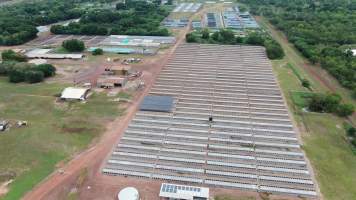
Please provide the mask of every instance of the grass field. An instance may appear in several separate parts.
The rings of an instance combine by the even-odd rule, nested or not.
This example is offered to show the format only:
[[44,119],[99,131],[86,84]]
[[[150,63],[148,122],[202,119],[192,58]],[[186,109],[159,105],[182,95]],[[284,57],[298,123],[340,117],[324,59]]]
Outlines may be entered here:
[[0,78],[0,117],[14,122],[18,120],[24,120],[28,121],[28,126],[19,128],[13,127],[10,130],[0,134],[0,172],[12,172],[16,173],[16,177],[14,181],[10,186],[10,192],[0,200],[14,200],[19,199],[29,190],[52,172],[53,172],[59,162],[68,160],[73,154],[87,147],[90,142],[104,131],[103,123],[112,120],[123,112],[119,107],[117,102],[112,101],[108,101],[108,97],[104,94],[95,93],[89,97],[89,101],[86,103],[77,102],[67,103],[57,103],[54,95],[59,94],[66,85],[60,84],[52,84],[44,83],[32,85],[26,84],[12,84],[7,82],[4,78]]
[[[301,76],[305,77],[311,81],[314,92],[324,92],[328,90],[324,87],[298,65],[305,62],[303,59],[287,41],[283,39],[281,33],[274,30],[272,26],[263,21],[265,27],[274,32],[273,37],[277,39],[281,44],[287,56],[282,60],[277,60],[272,62],[274,70],[278,78],[279,83],[284,94],[288,105],[293,114],[293,116],[300,129],[303,142],[303,146],[308,158],[312,164],[323,197],[327,200],[352,200],[356,199],[356,192],[355,188],[356,182],[356,157],[352,150],[351,146],[346,139],[346,134],[343,125],[345,119],[329,114],[323,114],[303,112],[301,109],[305,103],[305,99],[300,96],[308,93],[308,90],[302,86],[295,72],[285,64],[292,63],[296,67]],[[347,101],[352,101],[347,97],[348,95],[343,88],[340,92]]]

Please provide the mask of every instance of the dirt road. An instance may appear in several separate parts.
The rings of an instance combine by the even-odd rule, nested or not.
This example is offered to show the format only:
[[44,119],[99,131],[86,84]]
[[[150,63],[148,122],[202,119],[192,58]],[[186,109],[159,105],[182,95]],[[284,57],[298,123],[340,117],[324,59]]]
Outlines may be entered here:
[[[56,190],[61,190],[62,186],[72,184],[74,177],[78,176],[81,170],[85,168],[95,172],[95,176],[102,176],[100,172],[100,167],[104,160],[110,153],[112,149],[122,135],[124,131],[133,117],[142,99],[149,91],[161,69],[163,68],[173,56],[176,49],[179,45],[184,42],[186,33],[189,32],[189,26],[181,31],[177,37],[177,41],[175,45],[169,49],[163,54],[158,55],[159,59],[152,63],[146,64],[143,78],[146,86],[144,90],[140,92],[136,95],[127,109],[126,114],[122,117],[115,120],[115,121],[108,125],[107,130],[98,143],[91,148],[83,152],[76,156],[64,167],[62,169],[64,173],[55,172],[25,195],[23,199],[28,200],[55,199]],[[98,177],[93,177],[91,178],[95,179]]]

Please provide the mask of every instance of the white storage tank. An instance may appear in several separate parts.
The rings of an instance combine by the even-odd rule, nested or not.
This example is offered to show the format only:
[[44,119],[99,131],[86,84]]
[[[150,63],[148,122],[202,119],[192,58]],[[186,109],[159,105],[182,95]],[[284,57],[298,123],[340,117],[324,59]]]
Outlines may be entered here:
[[139,194],[137,189],[133,187],[127,187],[123,189],[119,192],[118,196],[118,200],[139,200]]

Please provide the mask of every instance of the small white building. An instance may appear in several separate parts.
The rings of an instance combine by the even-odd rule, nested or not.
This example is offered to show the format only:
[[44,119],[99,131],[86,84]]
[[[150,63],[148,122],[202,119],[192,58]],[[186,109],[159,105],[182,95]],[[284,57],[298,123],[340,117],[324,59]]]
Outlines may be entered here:
[[83,88],[67,87],[69,88],[65,88],[61,94],[61,96],[60,98],[64,100],[78,100],[82,101],[86,100],[87,96],[89,92],[89,89],[87,88]]
[[139,194],[137,189],[133,187],[127,187],[123,189],[119,192],[118,196],[118,200],[139,200]]
[[84,55],[82,54],[67,54],[51,53],[51,49],[35,49],[31,50],[25,54],[28,58],[33,59],[80,59],[84,57]]
[[356,49],[352,49],[351,51],[352,51],[353,56],[356,56]]
[[159,197],[160,195],[161,200],[208,200],[209,198],[209,188],[192,186],[163,183],[161,186],[160,192]]

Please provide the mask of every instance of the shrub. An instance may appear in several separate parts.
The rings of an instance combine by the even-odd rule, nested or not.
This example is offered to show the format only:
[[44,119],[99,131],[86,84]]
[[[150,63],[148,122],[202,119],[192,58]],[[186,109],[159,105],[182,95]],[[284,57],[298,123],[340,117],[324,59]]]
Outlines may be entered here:
[[49,64],[41,64],[39,65],[38,65],[35,67],[37,70],[42,72],[44,76],[45,77],[49,77],[54,76],[56,72],[56,68],[53,65]]
[[25,81],[25,74],[24,70],[20,69],[11,69],[9,72],[9,81],[13,83],[17,83]]
[[347,135],[353,137],[356,135],[356,128],[351,126],[351,128],[350,126],[347,130]]
[[354,138],[351,140],[351,144],[355,147],[356,147],[356,138]]
[[70,39],[72,40],[67,40],[63,41],[62,46],[62,47],[71,52],[82,52],[85,48],[84,42],[76,39]]
[[309,89],[311,84],[310,84],[309,80],[306,79],[302,79],[301,84],[302,82],[302,86]]
[[246,41],[247,44],[255,45],[264,46],[264,42],[265,42],[263,37],[259,34],[254,32],[252,33],[250,33],[247,38]]
[[103,49],[99,48],[96,48],[92,53],[92,55],[102,55],[103,53]]
[[27,60],[27,59],[24,55],[17,53],[16,53],[12,50],[7,50],[3,51],[1,55],[2,55],[3,62],[4,61],[11,61],[26,62]]
[[268,41],[264,42],[264,46],[266,47],[266,52],[269,59],[282,59],[284,56],[285,55],[283,50],[279,43],[273,40],[266,40]]
[[186,42],[191,43],[197,42],[198,40],[197,41],[197,36],[193,33],[189,33],[187,34],[186,35]]
[[236,37],[236,43],[239,44],[244,43],[244,38],[242,37]]
[[324,99],[324,95],[320,94],[316,94],[314,95],[310,98],[310,100],[308,106],[309,110],[315,112],[323,112],[324,110],[324,104],[323,106]]
[[336,112],[338,108],[341,101],[341,96],[337,94],[327,94],[326,96],[325,94],[324,101],[324,111],[327,112],[331,113],[332,112]]
[[339,95],[335,94],[314,94],[310,99],[308,107],[309,109],[310,110],[314,112],[334,112],[338,109],[341,99],[341,98]]
[[351,104],[340,104],[337,109],[337,111],[336,111],[338,115],[344,117],[352,115],[354,111],[354,106]]
[[202,30],[202,39],[204,39],[208,40],[210,36],[210,34],[209,29],[206,28]]
[[8,75],[8,74],[12,68],[16,63],[17,62],[8,61],[0,63],[0,75]]
[[25,78],[26,82],[31,83],[35,83],[42,82],[44,80],[44,76],[45,77],[43,72],[42,71],[38,71],[30,70],[25,72]]

